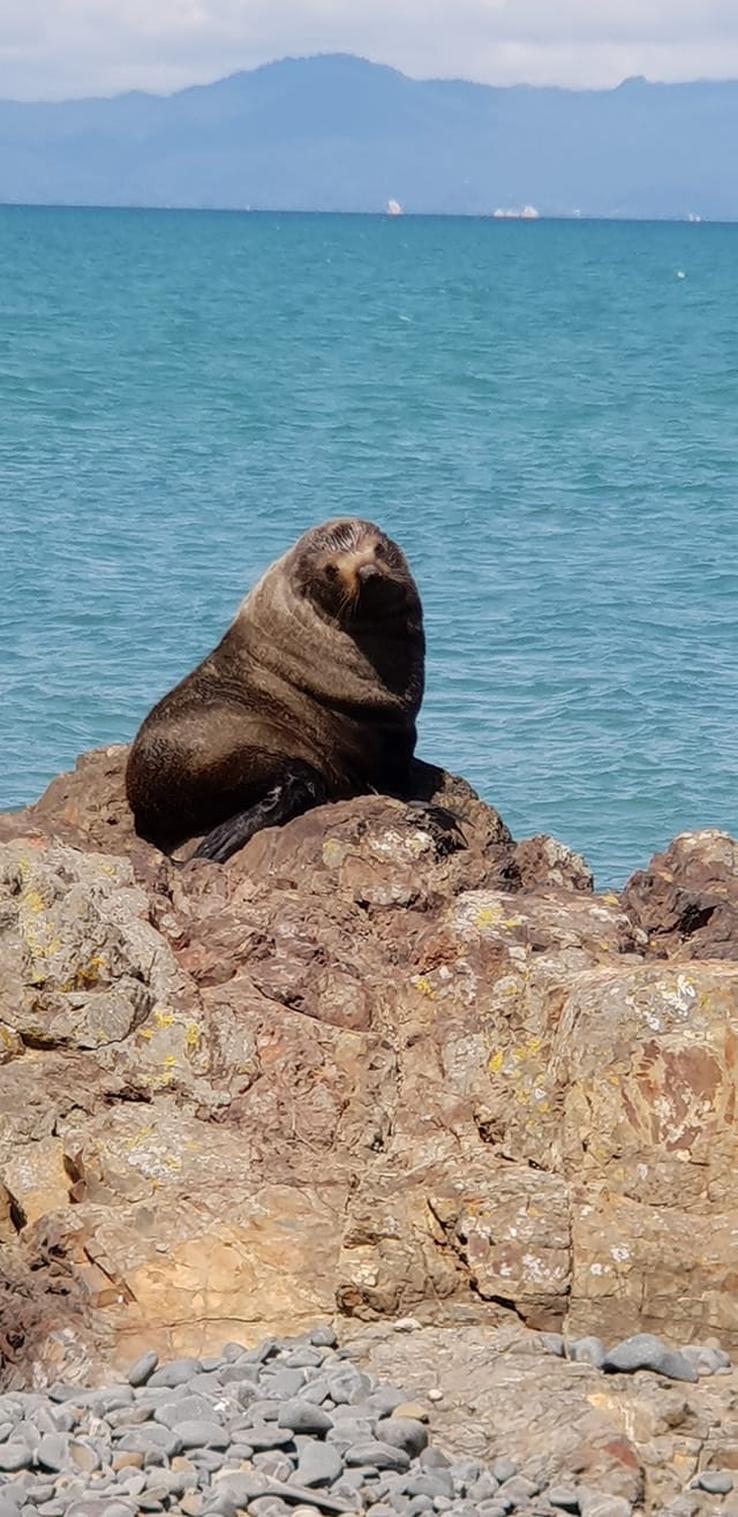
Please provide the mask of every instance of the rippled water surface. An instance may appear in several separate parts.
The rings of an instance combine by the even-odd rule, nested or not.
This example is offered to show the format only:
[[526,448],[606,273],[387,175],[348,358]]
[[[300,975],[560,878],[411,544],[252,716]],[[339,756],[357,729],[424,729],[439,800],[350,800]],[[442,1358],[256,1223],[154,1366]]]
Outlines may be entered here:
[[466,775],[500,810],[516,835],[550,830],[587,853],[601,885],[620,881],[678,830],[705,825],[738,827],[738,538],[738,228],[314,217],[7,208],[0,211],[0,465],[2,537],[0,576],[0,807],[30,801],[82,748],[129,738],[150,704],[217,640],[252,578],[305,528],[329,515],[353,511],[376,519],[406,547],[424,598],[430,652],[420,751]]

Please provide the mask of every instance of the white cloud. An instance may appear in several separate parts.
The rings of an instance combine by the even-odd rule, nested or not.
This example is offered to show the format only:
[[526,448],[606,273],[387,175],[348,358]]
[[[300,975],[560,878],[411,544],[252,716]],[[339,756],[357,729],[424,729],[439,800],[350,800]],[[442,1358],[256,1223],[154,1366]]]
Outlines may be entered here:
[[167,91],[290,54],[349,50],[389,63],[415,76],[457,75],[502,84],[522,81],[604,87],[638,72],[657,79],[738,76],[738,0],[0,0],[0,95],[9,98],[54,98],[74,94],[109,93],[133,87]]

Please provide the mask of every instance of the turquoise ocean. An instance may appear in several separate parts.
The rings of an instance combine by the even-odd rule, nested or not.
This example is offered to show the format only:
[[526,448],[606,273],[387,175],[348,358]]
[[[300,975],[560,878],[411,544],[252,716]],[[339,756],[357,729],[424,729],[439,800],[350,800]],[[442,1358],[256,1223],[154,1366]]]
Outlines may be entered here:
[[149,706],[217,641],[254,577],[307,527],[331,515],[355,513],[377,520],[407,551],[424,598],[429,651],[419,752],[465,775],[500,811],[517,836],[549,830],[587,854],[601,887],[620,883],[680,830],[708,825],[738,829],[738,227],[275,215],[0,208],[0,808],[27,803],[84,748],[129,739]]

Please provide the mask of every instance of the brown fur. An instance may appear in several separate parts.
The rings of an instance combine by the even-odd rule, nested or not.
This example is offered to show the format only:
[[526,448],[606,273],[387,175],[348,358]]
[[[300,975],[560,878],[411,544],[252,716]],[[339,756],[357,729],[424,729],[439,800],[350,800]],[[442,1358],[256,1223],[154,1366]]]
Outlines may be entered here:
[[373,524],[351,519],[329,522],[304,534],[291,550],[273,564],[245,598],[231,626],[215,650],[152,709],[137,734],[128,757],[126,786],[138,833],[167,851],[258,802],[294,760],[309,765],[322,778],[328,798],[345,797],[371,789],[401,792],[407,781],[416,739],[415,721],[423,693],[424,640],[419,596],[402,551]]

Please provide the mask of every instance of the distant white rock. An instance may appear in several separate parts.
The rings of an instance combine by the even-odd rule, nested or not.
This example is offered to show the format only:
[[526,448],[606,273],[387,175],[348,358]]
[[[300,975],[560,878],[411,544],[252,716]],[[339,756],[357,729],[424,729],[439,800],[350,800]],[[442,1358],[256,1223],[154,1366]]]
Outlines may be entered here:
[[386,206],[386,213],[390,216],[399,216],[403,214],[403,210],[401,205],[397,200],[389,199]]

